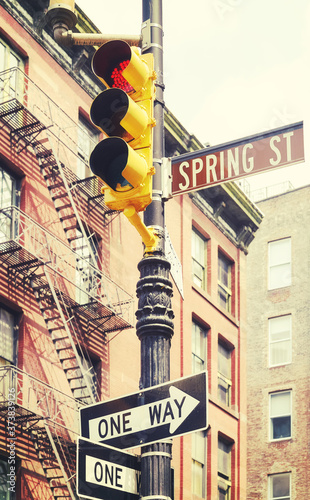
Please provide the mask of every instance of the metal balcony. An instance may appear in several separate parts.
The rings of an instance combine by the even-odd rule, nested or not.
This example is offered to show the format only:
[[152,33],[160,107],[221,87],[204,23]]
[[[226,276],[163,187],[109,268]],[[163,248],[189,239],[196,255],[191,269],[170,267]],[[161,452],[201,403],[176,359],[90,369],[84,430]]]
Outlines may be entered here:
[[7,268],[25,277],[30,276],[40,289],[48,285],[39,268],[44,264],[56,286],[66,297],[68,305],[78,314],[106,333],[127,328],[133,326],[133,298],[107,276],[74,251],[65,243],[35,221],[29,216],[16,207],[10,207],[0,210],[0,259]]

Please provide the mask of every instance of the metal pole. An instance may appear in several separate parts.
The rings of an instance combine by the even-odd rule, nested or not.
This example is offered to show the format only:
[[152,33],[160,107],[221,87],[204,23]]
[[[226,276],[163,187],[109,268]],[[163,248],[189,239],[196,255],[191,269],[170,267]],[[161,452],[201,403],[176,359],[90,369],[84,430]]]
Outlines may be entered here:
[[[153,53],[155,69],[157,75],[156,86],[156,98],[154,106],[154,115],[156,122],[153,138],[153,155],[156,172],[153,179],[153,201],[146,209],[144,219],[146,226],[154,227],[160,238],[160,244],[153,253],[147,253],[139,263],[140,278],[137,284],[137,295],[139,299],[137,314],[137,335],[141,343],[141,389],[166,382],[170,379],[170,348],[174,325],[173,321],[174,315],[171,308],[172,284],[169,278],[170,266],[164,255],[164,235],[165,221],[164,204],[162,200],[161,160],[164,155],[164,148],[163,53],[162,0],[143,0],[143,22],[150,20],[150,45],[146,51]],[[141,456],[141,497],[150,500],[166,500],[171,498],[171,460],[172,444],[170,439],[142,447]]]

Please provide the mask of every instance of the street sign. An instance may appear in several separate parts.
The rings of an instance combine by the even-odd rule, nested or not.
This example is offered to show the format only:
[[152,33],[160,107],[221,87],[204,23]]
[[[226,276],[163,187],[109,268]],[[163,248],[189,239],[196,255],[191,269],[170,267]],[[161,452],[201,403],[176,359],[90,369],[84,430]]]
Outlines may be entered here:
[[114,448],[91,442],[82,438],[78,438],[77,447],[77,493],[79,497],[90,499],[103,500],[138,500],[139,496],[140,478],[140,465],[137,457],[128,453],[119,451]]
[[304,161],[303,122],[298,123],[276,129],[213,147],[206,148],[171,158],[172,170],[172,196],[202,189],[218,184],[255,174],[290,165]]
[[167,227],[165,227],[165,255],[167,259],[171,266],[170,272],[173,280],[181,296],[184,301],[183,281],[182,270],[182,265],[173,247]]
[[207,428],[207,379],[206,372],[202,372],[195,375],[148,388],[139,392],[116,399],[87,406],[80,408],[81,435],[93,441],[107,444],[120,449],[128,449],[203,429]]

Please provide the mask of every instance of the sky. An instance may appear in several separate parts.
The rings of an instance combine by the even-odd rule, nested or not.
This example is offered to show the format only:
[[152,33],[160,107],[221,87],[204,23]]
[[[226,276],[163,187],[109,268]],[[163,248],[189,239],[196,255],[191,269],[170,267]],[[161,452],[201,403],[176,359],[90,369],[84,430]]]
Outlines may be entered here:
[[[207,143],[213,146],[302,121],[304,122],[305,162],[261,175],[247,177],[251,190],[288,181],[296,188],[310,183],[309,140],[310,124],[310,4],[308,0],[186,0],[162,0],[163,10],[164,50],[164,97],[167,108],[173,113],[190,134],[194,134],[203,144]],[[142,19],[142,0],[77,0],[78,4],[102,33],[125,34],[140,34]]]

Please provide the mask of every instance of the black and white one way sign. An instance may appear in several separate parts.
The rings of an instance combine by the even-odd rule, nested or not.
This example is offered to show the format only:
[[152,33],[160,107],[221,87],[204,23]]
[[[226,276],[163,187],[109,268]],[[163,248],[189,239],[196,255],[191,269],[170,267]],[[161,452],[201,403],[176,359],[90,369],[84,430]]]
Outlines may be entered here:
[[78,438],[77,449],[77,492],[80,498],[107,500],[139,500],[140,478],[140,465],[137,457],[128,453],[107,446],[94,443],[82,438]]
[[102,443],[121,449],[130,449],[145,444],[149,444],[159,440],[174,437],[195,431],[205,429],[207,425],[207,382],[206,371],[195,375],[149,388],[121,398],[98,403],[80,409],[81,435],[93,442]]

